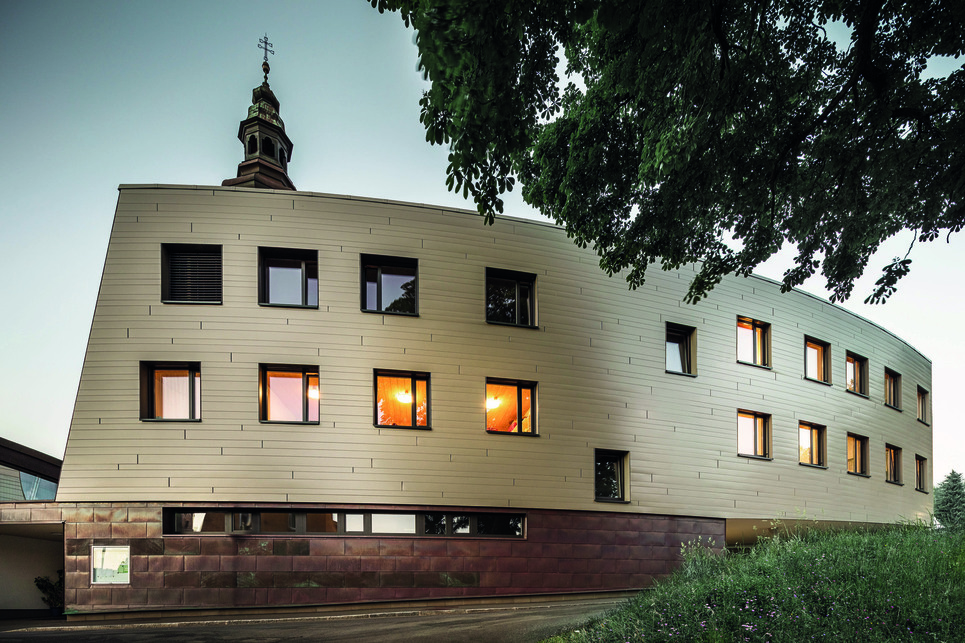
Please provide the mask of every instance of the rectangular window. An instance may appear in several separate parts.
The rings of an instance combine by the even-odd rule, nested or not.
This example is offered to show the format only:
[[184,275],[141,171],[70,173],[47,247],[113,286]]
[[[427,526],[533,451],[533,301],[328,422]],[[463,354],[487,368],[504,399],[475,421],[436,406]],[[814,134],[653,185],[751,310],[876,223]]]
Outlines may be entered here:
[[361,307],[363,311],[388,313],[404,315],[417,315],[418,311],[418,263],[416,259],[362,254],[361,259],[362,268]]
[[91,584],[130,584],[130,546],[108,546],[92,545],[91,550]]
[[217,245],[177,244],[161,244],[161,302],[167,303],[222,304],[222,247]]
[[271,365],[261,365],[259,395],[261,411],[260,420],[266,422],[307,423],[319,423],[319,376],[317,368],[313,366]]
[[536,327],[535,285],[536,276],[532,274],[486,267],[486,322],[531,327]]
[[738,410],[738,455],[766,458],[770,458],[770,415],[744,410]]
[[851,434],[847,434],[847,472],[862,475],[868,476],[868,438]]
[[917,419],[925,424],[929,424],[929,392],[921,387],[917,387]]
[[802,464],[825,467],[826,465],[826,427],[819,425],[802,422],[799,425],[799,462]]
[[916,455],[916,490],[926,492],[928,488],[927,483],[927,459],[919,455]]
[[536,383],[487,378],[486,389],[486,430],[492,432],[536,434],[536,412],[535,397]]
[[429,402],[429,374],[393,371],[375,371],[375,394],[374,425],[382,427],[395,427],[426,428],[430,427]]
[[846,352],[846,380],[847,390],[864,396],[868,395],[868,359],[850,352]]
[[902,480],[901,469],[901,449],[890,445],[886,445],[886,482],[901,484]]
[[737,361],[762,366],[770,366],[770,324],[744,317],[737,317]]
[[668,322],[666,326],[666,370],[669,372],[696,375],[696,328]]
[[628,452],[598,449],[594,450],[595,457],[594,476],[595,500],[605,502],[626,502],[626,465],[629,456]]
[[200,363],[166,363],[140,362],[140,420],[166,420],[197,421],[201,419],[201,384]]
[[827,383],[831,383],[830,368],[830,345],[825,342],[807,337],[805,337],[805,378]]
[[318,308],[318,254],[316,250],[304,250],[280,248],[259,248],[259,304],[281,306]]
[[901,375],[890,369],[885,368],[885,403],[886,405],[899,410],[901,409]]

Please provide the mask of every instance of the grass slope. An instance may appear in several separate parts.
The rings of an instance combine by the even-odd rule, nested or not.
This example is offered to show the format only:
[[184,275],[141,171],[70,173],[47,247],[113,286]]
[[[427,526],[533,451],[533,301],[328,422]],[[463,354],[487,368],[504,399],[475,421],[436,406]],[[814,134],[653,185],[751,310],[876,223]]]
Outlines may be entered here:
[[735,641],[766,642],[828,641],[843,642],[900,641],[965,641],[965,532],[940,531],[923,525],[904,525],[877,532],[822,532],[813,530],[802,535],[763,541],[745,554],[717,555],[702,547],[685,547],[683,565],[675,575],[631,600],[626,605],[574,631],[551,639],[552,643],[654,641],[730,642]]

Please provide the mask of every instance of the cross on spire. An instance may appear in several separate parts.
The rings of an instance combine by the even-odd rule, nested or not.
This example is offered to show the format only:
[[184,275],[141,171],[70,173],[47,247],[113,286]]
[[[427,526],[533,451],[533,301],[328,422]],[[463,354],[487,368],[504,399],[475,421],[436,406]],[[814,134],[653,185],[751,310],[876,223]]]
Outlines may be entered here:
[[258,48],[263,49],[264,51],[264,61],[267,62],[268,60],[268,55],[270,52],[273,56],[275,53],[271,47],[273,47],[273,43],[269,42],[266,33],[263,39],[259,39],[259,43]]

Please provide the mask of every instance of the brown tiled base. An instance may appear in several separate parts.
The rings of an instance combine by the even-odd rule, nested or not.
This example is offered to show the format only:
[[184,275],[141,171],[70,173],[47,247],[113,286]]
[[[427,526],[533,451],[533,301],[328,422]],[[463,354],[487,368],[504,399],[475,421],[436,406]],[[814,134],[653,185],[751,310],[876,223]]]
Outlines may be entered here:
[[[681,544],[701,537],[723,547],[724,520],[619,513],[527,510],[527,531],[525,539],[363,537],[161,536],[162,505],[111,503],[21,503],[0,506],[0,521],[63,520],[65,524],[65,563],[68,610],[87,612],[108,610],[261,607],[421,599],[595,592],[643,588],[678,566]],[[123,587],[90,586],[90,546],[95,545],[131,545],[131,584]]]

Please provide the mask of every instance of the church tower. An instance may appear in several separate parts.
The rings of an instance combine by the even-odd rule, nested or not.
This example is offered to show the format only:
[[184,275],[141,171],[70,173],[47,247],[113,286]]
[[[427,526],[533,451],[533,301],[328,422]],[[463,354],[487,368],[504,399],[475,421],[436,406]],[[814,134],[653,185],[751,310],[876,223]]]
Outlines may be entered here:
[[248,109],[248,117],[240,123],[238,137],[244,147],[244,159],[238,166],[237,176],[223,181],[222,186],[238,186],[265,189],[292,190],[296,189],[287,173],[287,166],[291,158],[293,144],[285,132],[285,126],[279,115],[279,102],[269,87],[268,76],[270,69],[267,59],[268,53],[274,53],[266,35],[259,45],[265,51],[263,64],[264,82],[252,91],[252,104]]

